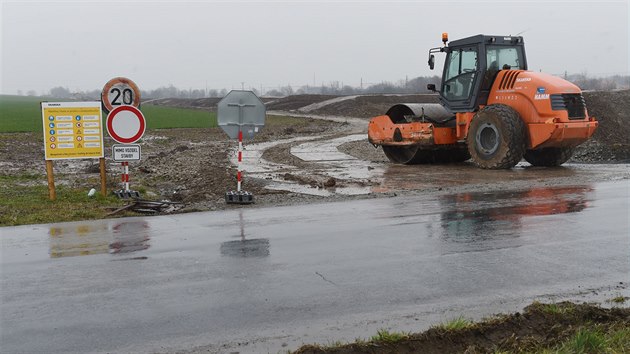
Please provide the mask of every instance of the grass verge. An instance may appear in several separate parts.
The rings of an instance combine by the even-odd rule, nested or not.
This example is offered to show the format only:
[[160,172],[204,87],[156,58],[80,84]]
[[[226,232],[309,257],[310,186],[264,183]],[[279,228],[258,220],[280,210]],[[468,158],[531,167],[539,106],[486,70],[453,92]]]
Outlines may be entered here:
[[473,322],[460,318],[433,327],[422,333],[396,335],[386,331],[380,331],[368,341],[358,340],[352,343],[331,346],[305,345],[294,352],[299,354],[322,353],[464,353],[630,353],[630,309],[615,307],[608,309],[588,304],[575,304],[566,302],[554,304],[543,304],[536,302],[524,309],[523,313],[497,316],[480,322]]
[[109,208],[115,208],[124,205],[121,201],[113,195],[104,197],[97,193],[93,198],[88,198],[86,188],[77,189],[61,185],[56,186],[57,199],[50,202],[46,181],[39,175],[24,175],[14,176],[0,175],[0,226],[10,226],[19,225],[97,219],[102,218],[109,212]]

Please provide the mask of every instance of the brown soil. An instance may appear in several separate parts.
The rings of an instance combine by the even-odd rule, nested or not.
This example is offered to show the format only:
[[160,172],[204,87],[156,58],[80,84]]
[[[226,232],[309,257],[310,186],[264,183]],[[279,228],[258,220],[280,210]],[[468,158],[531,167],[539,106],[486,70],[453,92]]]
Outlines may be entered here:
[[319,95],[305,94],[303,95],[295,95],[281,98],[270,101],[266,105],[268,110],[292,111],[310,105],[310,104],[322,102],[331,99],[335,98],[340,96],[332,95]]
[[599,126],[592,139],[579,146],[574,155],[573,160],[576,161],[599,162],[630,162],[630,90],[623,91],[601,92],[583,92],[587,107],[590,115],[595,117],[599,122]]
[[556,305],[557,310],[550,311],[548,306],[536,303],[525,308],[523,312],[499,317],[469,326],[460,330],[448,330],[438,327],[432,328],[425,332],[410,335],[405,339],[394,342],[386,342],[380,341],[364,343],[357,343],[328,348],[311,345],[304,346],[295,352],[301,354],[342,353],[419,353],[434,354],[457,353],[533,352],[556,346],[577,332],[579,328],[585,325],[600,325],[606,327],[627,328],[630,324],[630,308],[616,308],[608,309],[586,304],[577,305],[565,302]]
[[438,96],[434,94],[421,94],[417,95],[377,95],[361,96],[351,99],[331,104],[309,113],[322,115],[345,116],[363,118],[370,118],[376,116],[385,114],[390,107],[398,103],[438,103]]

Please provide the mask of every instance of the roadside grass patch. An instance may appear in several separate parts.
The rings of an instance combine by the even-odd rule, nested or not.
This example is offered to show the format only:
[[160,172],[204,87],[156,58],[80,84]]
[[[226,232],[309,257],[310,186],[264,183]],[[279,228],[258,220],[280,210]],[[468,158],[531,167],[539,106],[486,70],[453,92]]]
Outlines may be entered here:
[[605,308],[590,304],[579,304],[564,302],[553,304],[544,304],[536,302],[524,308],[522,313],[499,315],[474,323],[461,317],[433,327],[423,333],[411,333],[397,335],[383,329],[369,341],[361,341],[327,349],[316,345],[303,346],[295,352],[300,354],[345,353],[469,353],[542,353],[553,354],[584,353],[630,353],[630,309],[621,307]]
[[538,309],[543,312],[548,314],[555,315],[570,314],[574,312],[575,308],[574,306],[564,303],[561,305],[554,303],[545,304],[535,301],[531,306]]
[[627,324],[618,324],[611,326],[593,325],[580,328],[571,336],[560,345],[554,348],[547,348],[544,353],[626,353],[630,352],[630,329]]
[[604,352],[606,339],[603,333],[595,329],[583,329],[578,330],[572,338],[566,342],[562,349],[565,349],[570,352],[579,353],[600,353]]
[[455,331],[465,329],[470,327],[474,325],[472,321],[467,319],[462,316],[459,316],[459,317],[438,325],[434,328],[441,329],[447,331]]
[[615,297],[608,300],[607,301],[607,302],[617,304],[622,304],[629,300],[630,298],[622,296],[623,295],[619,295]]
[[45,180],[40,176],[35,177],[30,175],[18,176],[12,176],[0,175],[0,226],[6,226],[84,220],[103,218],[108,212],[107,208],[117,208],[124,204],[113,195],[104,197],[98,193],[92,198],[87,197],[87,190],[83,188],[77,189],[61,185],[56,186],[56,194],[57,198],[54,202],[49,200],[48,187]]
[[390,343],[394,343],[408,338],[409,334],[401,332],[391,332],[386,329],[379,329],[376,335],[373,335],[370,339],[371,342]]

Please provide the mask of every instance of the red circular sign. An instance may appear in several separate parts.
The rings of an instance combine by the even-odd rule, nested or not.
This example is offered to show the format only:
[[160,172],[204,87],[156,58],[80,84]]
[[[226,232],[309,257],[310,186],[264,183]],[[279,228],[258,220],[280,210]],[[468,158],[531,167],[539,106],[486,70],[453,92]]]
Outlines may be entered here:
[[130,79],[122,77],[117,77],[107,82],[104,87],[101,94],[102,104],[105,111],[110,112],[116,107],[126,105],[131,105],[135,107],[140,107],[141,92],[136,84]]
[[139,140],[143,135],[145,131],[146,125],[145,119],[140,110],[132,106],[119,106],[110,112],[106,120],[106,125],[108,133],[112,139],[122,144],[130,144]]

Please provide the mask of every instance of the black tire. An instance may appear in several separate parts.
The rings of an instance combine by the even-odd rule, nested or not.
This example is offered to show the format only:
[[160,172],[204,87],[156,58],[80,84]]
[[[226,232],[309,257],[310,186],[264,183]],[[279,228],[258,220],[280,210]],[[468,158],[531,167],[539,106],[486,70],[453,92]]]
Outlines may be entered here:
[[459,148],[437,149],[423,149],[417,145],[413,146],[388,146],[384,145],[382,147],[385,154],[391,162],[396,163],[412,165],[413,164],[430,164],[453,163],[462,162],[468,160],[470,156],[467,150]]
[[574,147],[551,147],[549,148],[545,148],[533,150],[527,150],[524,155],[525,160],[534,166],[538,166],[553,167],[561,165],[570,159],[574,151]]
[[516,111],[507,105],[497,104],[484,107],[478,112],[473,119],[470,125],[468,133],[467,142],[468,150],[475,165],[484,169],[509,169],[516,165],[522,158],[525,152],[526,146],[525,141],[525,125]]

